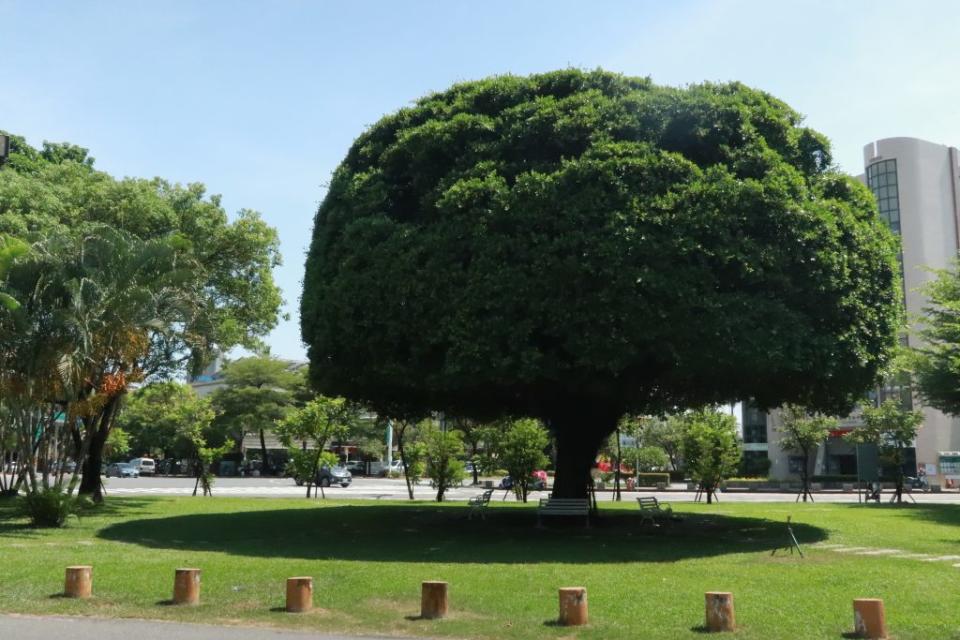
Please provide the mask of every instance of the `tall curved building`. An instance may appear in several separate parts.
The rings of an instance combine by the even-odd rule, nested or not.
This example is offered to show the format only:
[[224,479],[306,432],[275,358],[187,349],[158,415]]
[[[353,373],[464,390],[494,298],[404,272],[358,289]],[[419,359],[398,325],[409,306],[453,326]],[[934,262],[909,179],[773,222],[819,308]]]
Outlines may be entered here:
[[[918,345],[917,329],[927,302],[919,289],[934,277],[930,270],[948,268],[960,252],[960,157],[956,148],[908,137],[893,137],[871,142],[863,147],[864,173],[858,177],[874,192],[882,218],[901,239],[900,259],[904,285],[904,302],[912,332],[903,338],[912,346]],[[915,460],[909,463],[908,474],[915,475],[914,463],[931,476],[931,482],[960,486],[960,420],[928,407],[924,407],[911,391],[908,380],[892,381],[870,394],[874,403],[896,397],[906,406],[922,410],[925,418],[914,448]],[[742,421],[746,456],[769,457],[771,477],[781,479],[795,478],[803,461],[778,448],[780,416],[777,410],[766,416],[744,403]],[[813,474],[853,476],[857,473],[858,451],[842,436],[863,423],[858,411],[842,420],[838,429],[817,452]],[[868,466],[876,470],[876,460]]]

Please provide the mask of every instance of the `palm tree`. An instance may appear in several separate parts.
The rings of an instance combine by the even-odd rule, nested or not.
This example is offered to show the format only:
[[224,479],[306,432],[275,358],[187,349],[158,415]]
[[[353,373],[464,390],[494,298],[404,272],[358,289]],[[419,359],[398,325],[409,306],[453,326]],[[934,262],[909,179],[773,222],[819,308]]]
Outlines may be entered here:
[[[14,393],[21,430],[20,451],[30,461],[29,480],[31,489],[54,487],[72,492],[83,474],[80,491],[102,500],[100,473],[103,449],[129,383],[143,379],[154,344],[176,344],[161,337],[190,326],[200,301],[195,265],[177,238],[144,240],[110,227],[95,225],[72,231],[57,232],[35,243],[28,257],[13,264],[6,282],[21,305],[6,312],[0,323],[0,373]],[[79,463],[68,482],[64,479],[63,463],[69,451]],[[39,482],[33,470],[39,455],[44,455],[44,474]],[[37,415],[44,416],[43,427],[32,434]],[[47,472],[52,467],[59,472],[51,481]],[[60,464],[50,465],[51,456]]]

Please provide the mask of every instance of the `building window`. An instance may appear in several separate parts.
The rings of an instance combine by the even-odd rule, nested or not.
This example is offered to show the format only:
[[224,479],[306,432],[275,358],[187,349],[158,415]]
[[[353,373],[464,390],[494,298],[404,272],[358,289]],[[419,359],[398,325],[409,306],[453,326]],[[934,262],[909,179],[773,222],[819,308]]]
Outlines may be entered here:
[[767,443],[767,414],[748,402],[743,402],[743,443]]
[[[880,215],[893,233],[897,236],[901,236],[901,221],[899,203],[899,191],[896,159],[877,161],[866,168],[867,184],[876,198]],[[898,255],[899,266],[903,291],[903,304],[906,309],[906,288],[902,249]],[[901,342],[906,345],[908,341],[905,333],[901,338]]]
[[880,214],[883,219],[895,234],[900,235],[900,221],[899,192],[896,159],[877,161],[866,168],[868,186],[876,197]]
[[744,477],[767,477],[769,473],[771,462],[766,451],[744,451],[738,473]]

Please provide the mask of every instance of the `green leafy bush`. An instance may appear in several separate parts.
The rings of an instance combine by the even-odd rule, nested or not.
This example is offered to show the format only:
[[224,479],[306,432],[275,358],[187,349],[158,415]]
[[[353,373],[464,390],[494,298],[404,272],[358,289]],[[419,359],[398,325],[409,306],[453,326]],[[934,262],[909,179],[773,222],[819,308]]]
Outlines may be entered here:
[[641,473],[637,475],[637,482],[638,486],[655,486],[659,483],[663,483],[670,484],[670,473]]
[[28,494],[22,500],[22,510],[25,516],[29,517],[33,525],[37,527],[64,527],[70,516],[78,516],[86,504],[86,500],[75,497],[56,489],[51,488]]
[[286,474],[294,479],[297,484],[302,485],[313,481],[314,452],[291,448],[289,451],[290,456],[285,469]]

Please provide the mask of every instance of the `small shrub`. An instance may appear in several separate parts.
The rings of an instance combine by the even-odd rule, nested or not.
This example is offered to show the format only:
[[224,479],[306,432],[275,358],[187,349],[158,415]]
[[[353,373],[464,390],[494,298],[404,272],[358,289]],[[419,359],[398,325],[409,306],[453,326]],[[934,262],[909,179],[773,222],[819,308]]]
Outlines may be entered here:
[[663,483],[670,484],[670,475],[667,473],[641,473],[637,475],[637,486],[655,486],[659,483]]
[[27,494],[22,501],[23,514],[30,518],[32,525],[39,527],[64,527],[70,516],[79,516],[85,505],[85,500],[69,495],[59,490],[50,488],[34,493]]

